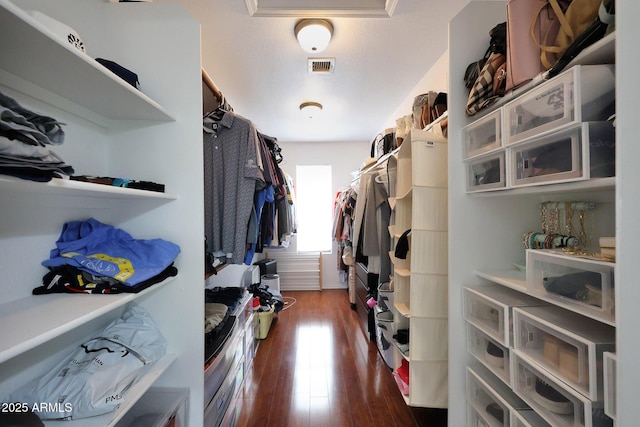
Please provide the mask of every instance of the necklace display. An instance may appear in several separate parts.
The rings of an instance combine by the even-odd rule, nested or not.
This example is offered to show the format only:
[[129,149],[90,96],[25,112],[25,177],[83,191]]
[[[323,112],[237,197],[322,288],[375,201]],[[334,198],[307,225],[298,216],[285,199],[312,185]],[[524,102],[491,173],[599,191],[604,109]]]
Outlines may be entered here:
[[[582,202],[578,201],[564,202],[554,202],[548,201],[540,204],[540,214],[541,232],[537,232],[531,231],[523,235],[523,244],[526,249],[534,249],[570,248],[577,249],[586,246],[587,242],[586,224],[586,211],[594,207],[593,203]],[[576,234],[574,224],[574,217],[577,210],[579,229]]]

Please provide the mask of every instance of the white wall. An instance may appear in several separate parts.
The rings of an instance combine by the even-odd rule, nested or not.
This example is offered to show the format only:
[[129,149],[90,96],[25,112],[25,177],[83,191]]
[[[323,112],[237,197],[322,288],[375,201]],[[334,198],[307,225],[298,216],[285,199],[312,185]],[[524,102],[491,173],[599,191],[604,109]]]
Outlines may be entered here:
[[[350,185],[352,177],[351,173],[358,170],[370,154],[371,140],[363,142],[345,142],[341,143],[331,142],[303,142],[299,143],[287,142],[279,142],[284,158],[281,167],[293,177],[295,186],[296,178],[295,174],[297,165],[332,165],[332,190],[334,194]],[[411,114],[414,96],[430,91],[447,92],[449,81],[448,52],[445,52],[434,65],[416,85],[412,91],[398,107],[384,125],[380,129],[381,133],[385,128],[394,128],[396,124],[395,119]],[[336,247],[334,242],[332,253],[322,254],[322,273],[323,281],[322,285],[324,289],[339,288],[347,288],[347,282],[340,282],[337,268]],[[376,135],[371,135],[372,141]]]
[[[302,143],[282,142],[278,143],[281,148],[284,159],[280,165],[282,169],[292,176],[295,186],[296,178],[296,165],[332,165],[332,192],[335,194],[349,186],[352,177],[351,172],[358,170],[365,159],[369,157],[371,141],[366,142],[346,142],[342,143],[332,142],[306,142]],[[339,281],[337,266],[336,244],[335,242],[331,253],[322,254],[322,267],[323,289],[340,288],[346,288],[348,283]],[[372,134],[372,140],[376,136]]]
[[449,69],[448,50],[447,50],[417,84],[404,100],[397,108],[381,129],[396,127],[396,119],[400,118],[406,115],[411,114],[413,103],[415,96],[431,91],[442,92],[448,92],[449,80]]

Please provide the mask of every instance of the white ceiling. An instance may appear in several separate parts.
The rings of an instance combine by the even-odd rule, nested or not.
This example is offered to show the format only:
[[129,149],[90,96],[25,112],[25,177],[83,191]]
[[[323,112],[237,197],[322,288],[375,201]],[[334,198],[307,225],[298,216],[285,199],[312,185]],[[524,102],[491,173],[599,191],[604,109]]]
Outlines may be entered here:
[[[412,90],[429,69],[447,49],[448,21],[470,0],[354,0],[393,9],[391,17],[370,17],[345,16],[344,8],[327,14],[309,9],[308,4],[313,2],[331,6],[344,5],[346,1],[292,0],[173,0],[183,5],[201,24],[203,66],[237,113],[251,120],[261,132],[275,137],[284,142],[324,141],[371,141],[402,102]],[[294,36],[294,26],[302,16],[326,16],[334,25],[334,36],[328,48],[319,54],[311,55],[301,49]],[[304,12],[296,11],[294,16],[251,16],[249,10],[267,4],[282,7],[288,1],[298,8],[307,7]],[[309,56],[336,58],[334,74],[311,76],[306,68]],[[310,119],[300,114],[299,105],[306,101],[320,102],[325,107],[318,117]]]

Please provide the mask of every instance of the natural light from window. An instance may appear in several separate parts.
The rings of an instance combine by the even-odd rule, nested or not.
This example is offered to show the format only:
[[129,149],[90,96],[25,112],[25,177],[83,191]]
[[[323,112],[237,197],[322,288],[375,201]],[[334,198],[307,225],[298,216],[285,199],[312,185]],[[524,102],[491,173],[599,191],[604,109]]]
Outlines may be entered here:
[[297,248],[299,252],[319,251],[324,252],[330,251],[332,246],[331,231],[333,218],[333,201],[331,176],[332,170],[331,165],[297,165],[296,170],[296,181],[295,185],[296,197],[296,209],[298,226],[297,239]]

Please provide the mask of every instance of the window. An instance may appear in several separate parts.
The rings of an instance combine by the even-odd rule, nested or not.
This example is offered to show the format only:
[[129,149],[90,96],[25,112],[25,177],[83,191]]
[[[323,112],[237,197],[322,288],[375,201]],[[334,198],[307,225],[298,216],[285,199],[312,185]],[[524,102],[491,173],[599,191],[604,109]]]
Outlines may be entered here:
[[330,165],[296,166],[296,184],[295,182],[297,221],[298,225],[297,232],[297,247],[299,252],[316,251],[326,252],[330,251],[332,246],[331,231],[333,219],[333,204],[334,198],[331,191],[332,185],[332,169]]

